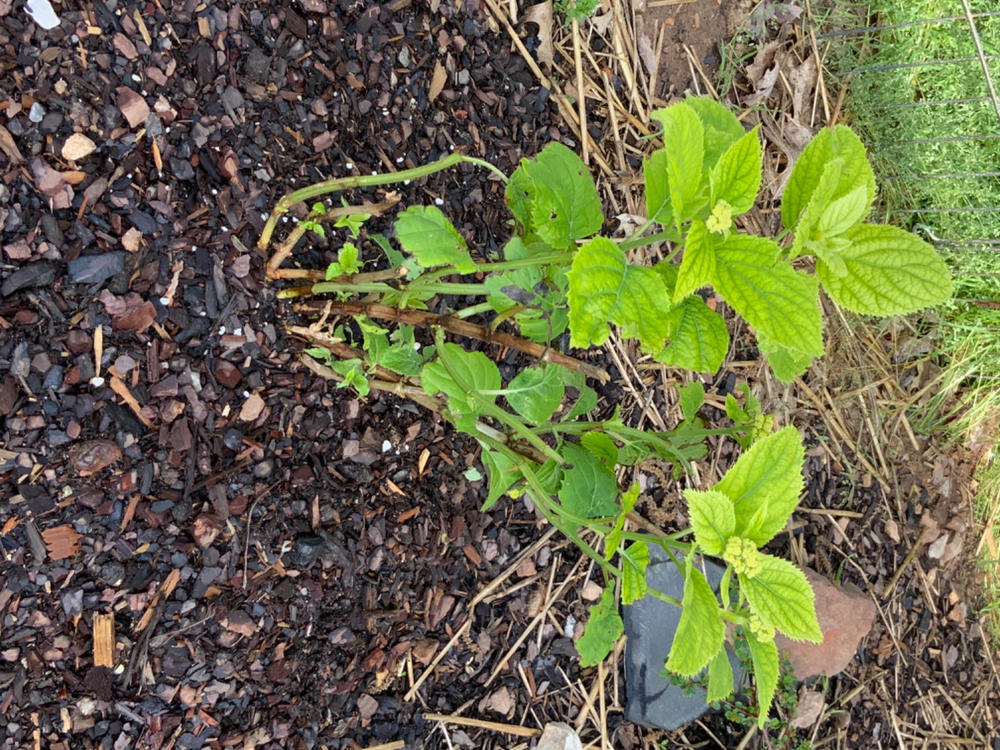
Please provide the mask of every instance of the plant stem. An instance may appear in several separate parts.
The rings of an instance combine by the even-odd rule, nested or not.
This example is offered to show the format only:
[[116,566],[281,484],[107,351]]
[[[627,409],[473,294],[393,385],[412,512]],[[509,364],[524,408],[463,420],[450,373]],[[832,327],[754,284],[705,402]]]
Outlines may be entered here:
[[463,319],[474,316],[481,313],[493,311],[494,307],[488,301],[459,310],[453,313],[453,317]]
[[468,163],[487,168],[502,178],[505,183],[508,179],[501,170],[486,161],[459,153],[452,153],[435,162],[392,173],[354,176],[335,178],[304,187],[288,193],[279,200],[266,222],[257,244],[258,248],[266,251],[278,220],[294,204],[331,193],[357,188],[393,184],[421,178],[463,163]]
[[619,243],[619,247],[626,252],[633,249],[658,242],[667,241],[677,243],[681,241],[680,235],[674,229],[669,229],[646,236],[633,236]]

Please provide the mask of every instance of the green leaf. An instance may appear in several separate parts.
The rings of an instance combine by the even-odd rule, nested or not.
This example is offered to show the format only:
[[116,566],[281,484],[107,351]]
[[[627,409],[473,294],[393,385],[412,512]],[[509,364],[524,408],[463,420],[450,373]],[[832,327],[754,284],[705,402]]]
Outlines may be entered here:
[[512,486],[523,476],[516,466],[515,462],[502,452],[489,449],[484,446],[481,457],[487,472],[489,483],[488,496],[480,511],[488,511],[504,494]]
[[683,493],[687,501],[691,525],[699,548],[709,555],[721,556],[725,549],[728,538],[733,534],[735,527],[735,515],[733,501],[725,494],[717,490],[700,491],[686,488]]
[[578,385],[579,396],[567,414],[559,420],[563,422],[568,422],[591,412],[597,406],[598,398],[596,391],[588,386],[584,385]]
[[797,505],[804,485],[803,475],[804,451],[799,433],[794,426],[789,426],[759,439],[743,454],[716,485],[714,489],[727,495],[733,502],[735,517],[734,534],[751,540],[759,546],[763,546],[784,527],[790,514]]
[[619,509],[617,502],[618,489],[617,480],[611,468],[606,467],[600,460],[584,448],[572,443],[563,443],[562,452],[571,468],[564,470],[562,484],[558,493],[558,497],[563,506],[572,514],[586,518],[616,515]]
[[603,463],[608,467],[613,469],[618,462],[618,450],[613,440],[604,433],[596,430],[582,434],[580,437],[580,444]]
[[757,335],[759,348],[776,378],[783,383],[791,383],[799,376],[806,372],[814,359],[813,355],[803,354],[775,343],[763,333],[758,331]]
[[867,186],[861,185],[845,195],[831,202],[822,213],[817,223],[817,230],[825,236],[835,236],[843,233],[863,220],[868,212],[870,205],[867,199]]
[[524,235],[530,234],[532,230],[531,215],[531,207],[534,195],[534,188],[525,168],[523,160],[522,163],[510,176],[505,189],[505,200],[509,209],[521,227]]
[[761,554],[762,571],[751,578],[740,576],[740,589],[747,598],[753,611],[765,622],[771,625],[792,640],[822,643],[824,638],[816,617],[813,590],[803,572],[789,561],[771,555]]
[[650,561],[650,554],[648,546],[645,542],[635,542],[621,551],[622,569],[622,603],[626,606],[642,599],[646,594],[647,589],[646,570]]
[[726,648],[721,648],[709,664],[706,702],[711,704],[724,700],[732,694],[734,689],[734,678],[728,653]]
[[703,574],[688,561],[686,565],[686,572],[681,614],[674,640],[666,664],[668,670],[686,677],[692,677],[704,668],[723,646],[725,634],[725,628],[716,596]]
[[[392,268],[397,268],[405,264],[406,258],[397,250],[393,248],[388,238],[381,234],[374,234],[369,236],[376,243],[386,256]],[[417,275],[419,274],[411,274],[411,278]]]
[[758,727],[763,729],[768,717],[774,693],[777,686],[779,675],[779,661],[778,650],[773,640],[763,641],[758,640],[752,633],[746,633],[751,658],[758,699]]
[[481,408],[474,395],[477,391],[480,397],[492,402],[495,397],[481,393],[498,391],[502,383],[498,367],[481,352],[469,352],[456,344],[445,342],[438,352],[439,360],[425,364],[420,375],[422,389],[431,396],[441,392],[447,394],[449,406],[459,429],[471,434],[476,434],[475,424]]
[[422,266],[427,267],[447,265],[455,265],[461,273],[472,273],[477,267],[469,254],[465,240],[454,227],[450,220],[435,206],[410,206],[407,210],[399,214],[395,223],[396,234],[404,250],[413,255]]
[[808,203],[813,200],[813,195],[828,164],[835,159],[843,159],[836,185],[825,200],[830,201],[846,195],[858,187],[864,186],[866,206],[870,206],[874,200],[876,189],[874,173],[868,160],[864,145],[848,126],[839,125],[833,128],[823,128],[806,147],[795,163],[783,196],[781,210],[783,224],[788,228],[795,227]]
[[588,237],[599,231],[603,223],[602,205],[592,178],[585,164],[573,151],[558,142],[551,142],[532,160],[522,160],[521,164],[531,185],[531,224],[538,236],[557,249],[569,247],[574,240]]
[[569,289],[568,293],[571,346],[584,347],[603,344],[610,335],[609,323],[618,324],[626,337],[637,337],[647,351],[659,351],[669,333],[670,324],[665,315],[649,312],[668,310],[672,304],[661,276],[652,269],[629,264],[624,253],[615,242],[606,238],[595,238],[581,247],[576,253],[569,274]]
[[681,408],[682,414],[685,420],[690,420],[694,419],[698,411],[704,403],[705,395],[704,385],[699,381],[694,381],[686,385],[678,387],[679,400]]
[[333,225],[338,228],[346,227],[351,235],[356,238],[358,237],[362,226],[372,215],[363,212],[358,214],[350,214],[339,217]]
[[662,226],[667,227],[673,225],[673,210],[671,205],[666,149],[660,149],[652,153],[643,163],[647,217],[653,220]]
[[746,134],[737,116],[717,100],[706,97],[689,97],[684,100],[685,105],[694,110],[704,126],[704,169],[710,170],[714,167],[724,152],[734,143]]
[[351,275],[360,271],[362,267],[358,260],[359,256],[358,248],[352,242],[345,242],[341,248],[338,255],[338,262],[342,269],[344,274]]
[[771,240],[755,236],[732,234],[716,250],[715,289],[745,320],[775,343],[803,354],[821,356],[824,352],[822,337],[822,321],[818,298],[818,285],[814,277],[795,271],[787,261],[776,260],[781,249]]
[[683,256],[672,297],[675,304],[697,290],[711,283],[715,273],[715,256],[711,236],[707,230],[704,222],[696,220],[692,223],[685,239]]
[[482,480],[482,475],[478,468],[474,466],[467,468],[463,475],[468,481],[473,482]]
[[545,366],[524,368],[508,384],[505,395],[512,408],[527,421],[536,425],[546,422],[560,405],[564,394],[561,369],[558,365],[546,364]]
[[753,207],[762,179],[762,156],[758,125],[730,146],[711,170],[710,181],[712,195],[711,204],[723,199],[733,208],[733,215],[741,214]]
[[595,666],[602,661],[611,651],[618,638],[624,633],[624,625],[615,602],[613,587],[607,587],[603,593],[600,601],[589,609],[590,615],[583,635],[576,644],[581,667]]
[[362,360],[356,358],[345,360],[334,359],[327,362],[328,366],[342,376],[343,380],[338,384],[336,388],[344,388],[353,386],[361,397],[366,397],[370,391],[370,386],[364,372]]
[[819,260],[816,273],[828,294],[843,308],[862,314],[883,315],[905,314],[944,302],[953,294],[953,283],[949,269],[933,247],[918,237],[897,227],[863,224],[849,230],[842,236],[852,243],[839,254],[847,273],[839,277],[827,263]]
[[666,156],[667,175],[674,223],[678,225],[692,218],[704,202],[703,188],[704,128],[696,112],[682,101],[667,108],[654,111],[650,116],[662,122]]
[[720,315],[709,308],[702,298],[696,295],[691,295],[683,300],[664,316],[670,327],[669,344],[654,357],[658,362],[699,372],[715,373],[721,365],[729,348],[729,334],[725,322]]

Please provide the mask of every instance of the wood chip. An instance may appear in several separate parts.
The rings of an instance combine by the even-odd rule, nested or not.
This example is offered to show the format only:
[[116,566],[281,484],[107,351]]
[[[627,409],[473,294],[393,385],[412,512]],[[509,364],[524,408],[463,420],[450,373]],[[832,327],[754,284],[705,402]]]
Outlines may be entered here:
[[239,417],[240,421],[249,422],[256,420],[260,415],[265,407],[265,403],[263,399],[260,395],[253,393],[246,400],[243,404],[240,410]]
[[428,94],[428,101],[433,102],[442,91],[447,79],[447,75],[443,64],[438,59],[435,63]]
[[93,651],[94,665],[103,667],[114,668],[115,637],[114,633],[115,629],[114,625],[115,617],[113,612],[108,614],[100,613],[94,613],[93,620]]
[[80,536],[68,523],[60,526],[45,530],[41,534],[46,546],[49,556],[53,560],[66,559],[74,556],[79,550],[79,542]]
[[94,141],[87,136],[81,133],[73,133],[64,143],[61,152],[63,158],[72,161],[78,160],[88,156],[95,151],[97,147]]

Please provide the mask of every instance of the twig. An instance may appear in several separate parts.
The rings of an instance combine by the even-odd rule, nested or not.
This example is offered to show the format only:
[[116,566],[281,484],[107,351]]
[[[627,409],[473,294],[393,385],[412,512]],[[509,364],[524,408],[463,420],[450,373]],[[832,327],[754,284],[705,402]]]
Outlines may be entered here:
[[[572,30],[576,79],[579,126],[582,134],[587,134],[587,122],[581,47],[579,20],[573,16],[572,23]],[[581,157],[584,164],[589,164],[589,137],[581,137]]]
[[426,720],[486,729],[522,737],[535,737],[541,735],[541,730],[484,720],[453,715],[433,714],[425,713],[422,717]]
[[385,304],[351,301],[307,302],[296,305],[296,312],[320,312],[329,305],[331,313],[356,317],[362,315],[372,318],[420,326],[439,326],[450,332],[470,338],[511,348],[543,361],[561,365],[580,372],[603,383],[609,382],[610,377],[604,370],[534,342],[509,334],[491,331],[485,327],[447,315],[440,315],[424,311],[408,309],[402,310]]
[[885,590],[882,595],[882,600],[888,600],[891,596],[892,592],[905,569],[912,563],[918,552],[927,530],[927,527],[922,527],[915,542],[900,565],[895,572],[887,585]]

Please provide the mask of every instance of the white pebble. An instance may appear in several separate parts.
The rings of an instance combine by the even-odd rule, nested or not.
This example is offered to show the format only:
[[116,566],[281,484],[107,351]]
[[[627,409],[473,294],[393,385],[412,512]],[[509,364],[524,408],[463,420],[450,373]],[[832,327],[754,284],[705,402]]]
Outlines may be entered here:
[[101,376],[94,376],[89,381],[92,386],[97,387],[102,387],[105,383],[105,378]]
[[164,296],[160,298],[160,303],[165,307],[169,306],[170,302],[169,298]]
[[442,198],[435,198],[434,203],[438,206],[443,206],[444,202]]
[[382,452],[384,453],[389,451],[392,447],[392,443],[388,440],[384,440],[382,444]]

